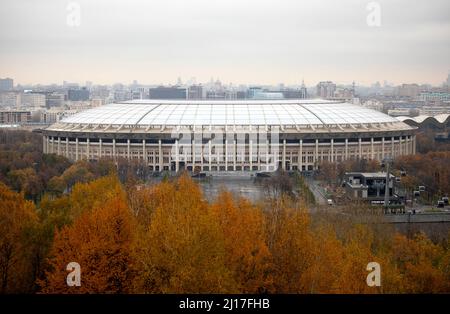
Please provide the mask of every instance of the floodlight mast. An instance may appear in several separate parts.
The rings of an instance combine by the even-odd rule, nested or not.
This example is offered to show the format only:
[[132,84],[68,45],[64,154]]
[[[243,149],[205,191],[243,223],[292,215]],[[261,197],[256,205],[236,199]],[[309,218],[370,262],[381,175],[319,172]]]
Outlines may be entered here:
[[393,161],[392,157],[385,157],[382,161],[383,163],[386,167],[386,181],[385,188],[384,203],[385,213],[389,212],[388,211],[389,205],[389,195],[390,175],[390,166]]

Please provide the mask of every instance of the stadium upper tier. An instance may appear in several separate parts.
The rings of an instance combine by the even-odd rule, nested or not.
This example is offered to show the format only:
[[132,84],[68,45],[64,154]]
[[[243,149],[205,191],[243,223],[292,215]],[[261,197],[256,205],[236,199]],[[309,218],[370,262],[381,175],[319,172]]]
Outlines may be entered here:
[[135,127],[140,128],[164,126],[290,126],[300,127],[347,126],[367,124],[402,124],[407,130],[408,127],[396,119],[377,111],[347,103],[322,100],[226,100],[222,101],[194,100],[137,100],[126,102],[110,104],[87,110],[66,118],[52,127],[63,126],[68,124],[81,126],[85,125],[96,126],[123,127]]

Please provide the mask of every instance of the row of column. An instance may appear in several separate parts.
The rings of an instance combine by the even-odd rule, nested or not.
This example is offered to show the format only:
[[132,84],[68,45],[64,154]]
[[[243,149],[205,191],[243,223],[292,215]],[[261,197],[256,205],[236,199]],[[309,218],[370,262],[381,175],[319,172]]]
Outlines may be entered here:
[[[65,144],[65,156],[69,159],[69,141],[67,137],[63,143],[59,137],[56,142],[56,151],[55,148],[55,137],[51,138],[44,136],[43,147],[44,153],[55,153],[61,156],[61,147]],[[414,134],[409,140],[400,137],[398,143],[398,155],[409,154],[416,154],[416,139]],[[342,146],[336,143],[331,139],[328,157],[331,162],[336,161],[335,146]],[[299,170],[303,165],[303,156],[304,144],[302,139],[299,139],[298,162]],[[177,138],[175,141],[175,171],[179,170],[180,157],[179,152],[179,142]],[[162,142],[160,139],[158,142],[159,169],[163,169],[164,161]],[[282,143],[282,168],[286,171],[286,154],[287,149],[286,138]],[[237,162],[237,151],[236,140],[233,140],[233,158],[232,162],[233,166],[233,170],[236,170]],[[314,146],[314,152],[313,157],[314,163],[318,161],[320,143],[316,138]],[[225,169],[228,170],[229,162],[229,153],[228,155],[229,143],[227,138],[225,141]],[[81,158],[79,150],[79,139],[75,137],[75,162]],[[197,149],[195,145],[195,140],[192,140],[191,147],[193,165],[195,165]],[[349,141],[345,138],[344,147],[344,159],[348,159],[349,155]],[[374,138],[370,139],[370,156],[372,160],[375,156],[374,143]],[[142,142],[143,159],[147,161],[147,147],[145,139]],[[362,150],[363,145],[361,137],[358,140],[358,155],[361,159],[363,155]],[[385,149],[386,145],[384,136],[382,137],[381,144],[382,159],[386,153]],[[102,139],[99,139],[98,146],[98,158],[102,157],[102,150],[103,146]],[[90,141],[88,137],[86,140],[86,151],[85,155],[90,158]],[[131,144],[129,138],[127,141],[127,157],[131,159]],[[112,155],[116,157],[116,140],[112,138]],[[249,139],[249,156],[253,156],[253,141]],[[395,156],[395,141],[391,140],[391,156]],[[275,156],[269,156],[269,144],[266,145],[266,161]],[[208,145],[208,156],[211,156],[212,144],[210,139]],[[253,166],[253,158],[249,157],[250,170]],[[212,158],[209,158],[208,164],[210,170],[212,165]],[[203,153],[201,153],[200,159],[201,161],[200,166],[203,166]],[[260,158],[258,158],[258,168],[260,169],[261,165]],[[311,164],[308,161],[304,164]]]

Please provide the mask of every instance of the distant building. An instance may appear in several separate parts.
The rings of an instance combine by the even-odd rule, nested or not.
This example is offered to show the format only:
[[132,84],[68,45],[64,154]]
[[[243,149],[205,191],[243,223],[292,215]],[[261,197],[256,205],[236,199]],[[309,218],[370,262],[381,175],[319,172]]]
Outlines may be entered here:
[[206,91],[206,99],[217,100],[225,100],[227,95],[225,91],[221,90],[210,90]]
[[401,97],[405,97],[414,98],[418,96],[421,91],[422,88],[417,84],[402,84],[402,85],[398,87],[397,95]]
[[29,123],[31,120],[31,112],[29,111],[23,111],[15,110],[13,111],[0,111],[0,124],[20,124]]
[[263,89],[259,87],[250,87],[248,91],[248,99],[256,99],[260,100],[269,99],[284,99],[283,93],[280,91],[268,91]]
[[186,99],[187,97],[187,93],[186,88],[174,87],[168,87],[160,86],[158,87],[149,89],[149,98],[152,99]]
[[73,101],[85,101],[89,100],[90,93],[88,89],[84,88],[80,88],[82,89],[69,89],[68,92],[68,100]]
[[202,85],[193,85],[188,88],[188,99],[196,100],[204,98],[203,97],[203,89]]
[[334,92],[334,96],[330,97],[326,97],[329,99],[336,99],[345,100],[349,100],[353,99],[354,95],[354,92],[352,88],[339,88]]
[[304,86],[299,89],[285,89],[278,91],[278,92],[282,93],[284,99],[306,99],[307,97],[307,91],[305,87]]
[[237,91],[236,94],[236,99],[246,99],[247,97],[247,92],[245,91]]
[[133,98],[132,94],[130,91],[123,89],[115,89],[113,93],[113,98],[115,102],[130,100]]
[[14,86],[13,81],[14,80],[10,78],[6,78],[4,79],[0,79],[0,91],[8,91],[12,90]]
[[52,109],[45,110],[40,113],[40,122],[50,124],[59,122],[60,120],[64,118],[72,115],[78,112],[78,110],[67,110],[59,108],[50,108]]
[[399,108],[397,109],[389,109],[387,113],[388,113],[389,116],[397,117],[404,116],[410,116],[411,114],[411,109],[407,108]]
[[27,107],[39,108],[43,108],[46,107],[46,96],[45,94],[35,93],[24,93],[22,96],[21,102],[22,106]]
[[330,81],[321,81],[317,86],[317,90],[316,95],[320,98],[326,99],[333,98],[336,90],[336,84]]
[[353,172],[349,173],[345,173],[344,180],[346,193],[349,198],[353,199],[366,201],[374,205],[384,205],[385,190],[387,185],[389,196],[389,204],[401,204],[402,202],[395,193],[394,184],[395,176],[391,174],[389,176],[389,184],[386,184],[386,173],[384,172],[369,173],[357,172]]
[[450,93],[445,91],[421,91],[418,97],[420,99],[418,100],[427,101],[437,101],[435,100],[444,101],[450,101]]
[[62,106],[64,104],[65,96],[63,93],[50,93],[46,95],[46,107],[49,108]]
[[91,106],[92,108],[101,106],[105,105],[105,100],[100,98],[96,98],[98,99],[92,99],[91,102]]
[[16,107],[20,107],[21,103],[22,93],[20,92],[14,92],[10,91],[12,92],[2,92],[1,95],[0,100],[3,108],[4,107],[12,108]]

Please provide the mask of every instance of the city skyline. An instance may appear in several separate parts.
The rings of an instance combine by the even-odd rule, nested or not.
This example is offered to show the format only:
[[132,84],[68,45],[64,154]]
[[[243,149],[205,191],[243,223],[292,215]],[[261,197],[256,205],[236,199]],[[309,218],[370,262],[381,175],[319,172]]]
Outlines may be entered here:
[[[13,77],[16,84],[48,84],[66,81],[83,82],[88,80],[102,84],[137,81],[158,84],[174,84],[177,77],[187,78],[196,77],[199,82],[207,82],[212,77],[236,84],[300,84],[303,78],[307,86],[312,86],[325,79],[339,83],[368,85],[386,80],[396,85],[411,83],[441,85],[450,70],[450,5],[448,1],[434,0],[432,5],[418,1],[376,1],[380,9],[380,26],[370,26],[367,20],[373,9],[368,8],[369,1],[304,1],[247,1],[243,3],[235,1],[154,1],[150,3],[138,1],[62,1],[46,0],[33,3],[18,1],[2,1],[0,15],[0,61],[1,77]],[[79,19],[73,17],[79,8]]]

